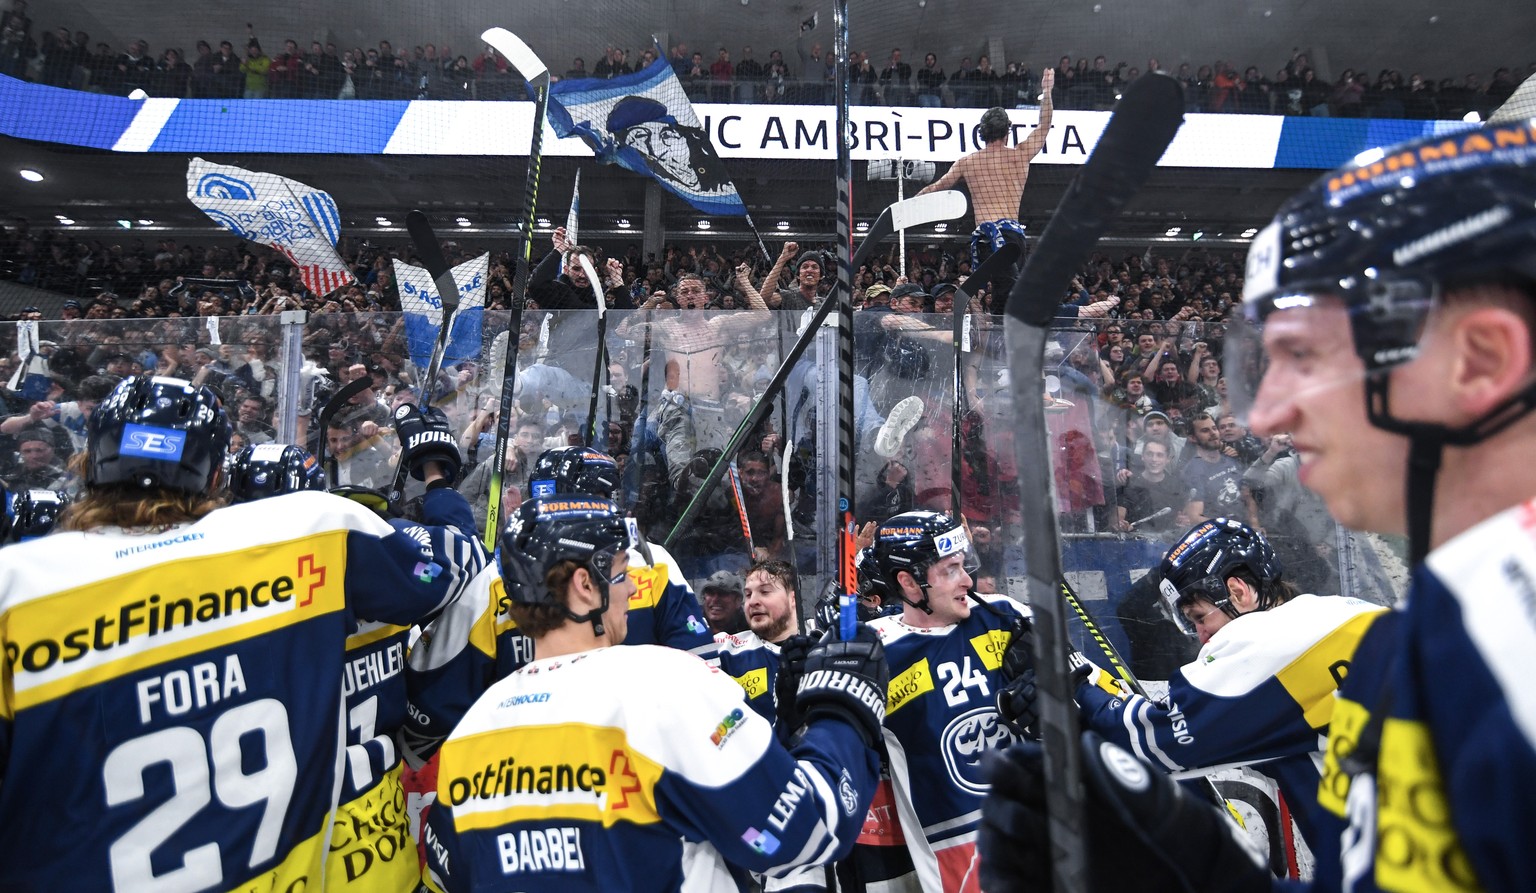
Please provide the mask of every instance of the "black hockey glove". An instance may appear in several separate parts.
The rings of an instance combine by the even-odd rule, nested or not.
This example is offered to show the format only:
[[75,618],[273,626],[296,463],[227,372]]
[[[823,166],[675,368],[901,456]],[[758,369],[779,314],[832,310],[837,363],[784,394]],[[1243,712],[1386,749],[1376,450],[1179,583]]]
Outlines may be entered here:
[[775,682],[775,726],[780,741],[787,744],[804,723],[805,718],[798,704],[798,690],[810,651],[816,644],[815,637],[807,635],[794,635],[779,643],[779,664]]
[[882,739],[881,728],[885,717],[889,670],[880,638],[871,627],[860,624],[853,640],[838,640],[836,629],[830,630],[808,653],[803,676],[798,685],[797,706],[803,713],[807,723],[813,723],[821,715],[831,714],[847,719],[863,732],[866,746],[875,747]]
[[[1088,848],[1088,890],[1113,893],[1126,890],[1192,893],[1269,893],[1270,876],[1240,836],[1239,828],[1220,808],[1198,800],[1168,776],[1147,766],[1127,751],[1088,731],[1081,735],[1086,827],[1079,844]],[[1053,890],[1043,753],[1041,746],[1027,741],[989,758],[991,789],[984,804],[978,839],[981,887],[991,893],[1040,893]]]
[[445,477],[451,482],[457,481],[463,462],[459,447],[451,425],[445,414],[436,408],[403,404],[395,410],[396,432],[402,446],[401,461],[415,480],[423,480],[426,463],[442,462]]
[[[1000,671],[1006,683],[997,690],[996,703],[999,714],[1007,726],[1016,734],[1027,739],[1038,740],[1038,695],[1035,659],[1036,642],[1031,621],[1024,618],[1015,628],[1011,641],[1003,656]],[[1079,651],[1072,649],[1068,654],[1070,690],[1074,691],[1091,673],[1092,667]]]

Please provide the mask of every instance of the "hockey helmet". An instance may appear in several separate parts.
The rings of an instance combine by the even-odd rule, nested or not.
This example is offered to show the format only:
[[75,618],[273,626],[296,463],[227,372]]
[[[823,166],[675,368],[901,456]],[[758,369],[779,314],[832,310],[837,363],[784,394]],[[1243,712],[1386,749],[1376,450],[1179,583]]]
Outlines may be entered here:
[[241,503],[304,490],[326,491],[327,487],[327,476],[313,455],[301,447],[285,444],[265,443],[246,446],[238,452],[230,463],[228,485],[232,503]]
[[572,446],[545,450],[533,466],[530,482],[530,492],[534,497],[578,493],[610,498],[621,482],[616,461],[609,454],[590,448]]
[[56,491],[41,489],[31,489],[13,493],[7,493],[4,520],[0,524],[0,535],[5,543],[17,543],[41,537],[51,533],[59,516],[69,503],[68,497]]
[[147,374],[121,381],[91,415],[87,436],[88,463],[85,482],[92,487],[121,484],[147,489],[163,488],[195,495],[209,492],[223,459],[231,434],[230,421],[216,393],[206,386],[195,386],[184,380]]
[[560,606],[559,595],[550,590],[546,581],[548,572],[562,561],[573,561],[588,570],[603,599],[599,609],[582,616],[567,611],[567,616],[579,622],[592,622],[597,635],[604,633],[600,617],[607,610],[610,585],[623,581],[612,572],[617,557],[631,547],[630,523],[612,500],[583,494],[569,494],[534,498],[523,502],[511,516],[500,537],[501,574],[511,602],[528,606]]
[[[927,572],[932,565],[952,555],[963,554],[968,572],[978,566],[966,529],[944,513],[928,511],[913,511],[895,515],[877,528],[873,548],[874,579],[885,587],[883,594],[892,594],[926,612],[931,612],[929,605]],[[900,571],[909,571],[923,592],[922,598],[915,602],[907,600],[897,577]]]
[[1264,537],[1246,524],[1226,518],[1216,518],[1201,522],[1186,532],[1167,553],[1160,564],[1159,590],[1165,607],[1171,618],[1189,635],[1197,634],[1180,609],[1197,600],[1209,601],[1234,619],[1239,613],[1231,603],[1226,581],[1240,571],[1246,571],[1255,583],[1259,593],[1258,610],[1266,610],[1276,604],[1270,594],[1273,585],[1281,580],[1283,569],[1280,561]]

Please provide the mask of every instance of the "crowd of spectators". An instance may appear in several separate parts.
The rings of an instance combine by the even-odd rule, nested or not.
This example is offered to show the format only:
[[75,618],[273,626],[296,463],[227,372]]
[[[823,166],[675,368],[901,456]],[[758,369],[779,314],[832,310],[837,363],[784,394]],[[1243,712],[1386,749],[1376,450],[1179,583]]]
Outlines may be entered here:
[[[491,46],[457,54],[449,44],[379,41],[376,47],[339,47],[335,42],[284,40],[267,51],[252,29],[243,42],[198,40],[190,56],[180,47],[153,48],[141,38],[120,49],[63,25],[45,31],[34,28],[24,0],[16,0],[0,20],[0,74],[51,85],[127,96],[139,89],[149,96],[187,98],[430,99],[514,100],[527,98],[521,76]],[[1382,68],[1374,78],[1365,69],[1345,68],[1336,78],[1316,71],[1305,53],[1295,53],[1277,69],[1223,60],[1166,67],[1185,84],[1190,112],[1397,118],[1459,118],[1473,111],[1485,116],[1536,70],[1536,62],[1495,67],[1491,74],[1467,73],[1459,78]],[[944,61],[927,52],[917,65],[898,48],[881,58],[866,50],[850,53],[851,101],[864,105],[950,107],[1035,106],[1039,72],[1030,62],[1011,61],[997,68],[986,55]],[[814,38],[814,30],[794,42],[794,65],[776,47],[759,59],[748,45],[735,54],[722,44],[708,54],[680,42],[668,50],[668,60],[693,101],[814,104],[830,102],[834,59]],[[1110,109],[1122,85],[1146,71],[1165,70],[1155,57],[1141,67],[1100,57],[1059,58],[1053,99],[1057,109]],[[636,51],[609,45],[588,66],[586,57],[574,57],[560,78],[612,78],[654,63],[655,49]]]
[[[384,487],[393,461],[385,434],[394,403],[427,393],[452,415],[470,461],[460,487],[483,508],[500,390],[491,338],[506,327],[513,263],[506,252],[492,252],[484,360],[451,366],[437,382],[423,382],[407,355],[390,260],[412,258],[409,247],[342,242],[358,283],[324,298],[307,292],[282,257],[257,246],[83,242],[59,231],[4,231],[0,249],[13,277],[70,294],[61,315],[71,324],[42,320],[47,390],[25,396],[14,339],[0,363],[0,401],[0,478],[13,487],[70,488],[65,465],[90,406],[115,376],[153,371],[216,383],[239,419],[239,444],[273,438],[277,422],[276,313],[301,307],[314,313],[305,329],[300,441],[342,457],[340,483]],[[1295,461],[1283,439],[1257,443],[1226,410],[1221,323],[1242,289],[1241,253],[1195,246],[1178,253],[1163,249],[1096,257],[1063,295],[1059,333],[1048,357],[1058,388],[1044,393],[1057,446],[1058,506],[1065,529],[1076,534],[1161,536],[1217,514],[1241,517],[1310,555],[1331,539],[1331,522],[1297,485]],[[590,321],[563,322],[562,312],[592,306],[591,290],[578,272],[536,281],[518,338],[519,385],[504,476],[509,503],[524,498],[531,461],[546,447],[583,441],[591,394],[599,394],[595,442],[625,463],[629,501],[651,536],[665,537],[792,339],[805,309],[828,289],[818,251],[789,243],[771,265],[753,246],[702,242],[669,245],[660,257],[643,257],[636,245],[597,261],[611,315],[606,373],[594,387],[595,350]],[[909,246],[904,279],[894,247],[855,273],[861,521],[919,507],[950,508],[953,386],[950,320],[955,285],[969,275],[969,253],[940,243]],[[814,425],[808,419],[815,382],[794,377],[783,408],[754,430],[737,462],[744,506],[757,552],[809,560],[815,544]],[[961,396],[962,499],[980,540],[999,544],[1018,518],[1008,401],[998,297],[984,288],[972,308],[977,323]],[[692,578],[743,567],[750,553],[728,488],[717,492],[675,550]],[[324,393],[363,375],[374,385],[324,433],[307,424]],[[878,435],[896,419],[895,448],[877,449]],[[915,395],[921,413],[905,420],[896,407]],[[459,261],[482,250],[465,242],[452,246]],[[219,317],[220,341],[210,338],[205,317]],[[546,271],[558,272],[560,252],[550,251]]]

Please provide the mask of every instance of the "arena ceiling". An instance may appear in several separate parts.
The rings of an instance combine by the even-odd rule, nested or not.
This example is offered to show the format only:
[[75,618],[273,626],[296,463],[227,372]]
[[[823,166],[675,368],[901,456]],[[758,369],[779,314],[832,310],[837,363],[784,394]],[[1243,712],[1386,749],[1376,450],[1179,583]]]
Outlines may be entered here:
[[[1498,64],[1521,65],[1536,58],[1536,4],[1521,0],[1462,0],[1458,4],[1356,0],[1346,5],[1326,0],[1024,0],[851,0],[852,44],[883,60],[891,47],[904,47],[909,61],[933,50],[949,69],[964,55],[1047,64],[1062,55],[1104,55],[1139,66],[1155,55],[1166,68],[1224,58],[1277,69],[1295,48],[1308,52],[1323,73],[1390,66],[1439,76],[1486,75]],[[370,0],[253,6],[228,0],[150,4],[58,0],[32,10],[38,29],[66,24],[119,47],[142,36],[155,53],[167,46],[192,47],[198,39],[243,41],[248,19],[273,53],[285,37],[332,40],[344,47],[390,39],[397,47],[432,41],[474,55],[480,29],[495,22],[513,28],[558,71],[580,54],[592,65],[606,43],[642,49],[651,33],[710,53],[715,45],[755,47],[759,59],[780,47],[795,68],[794,37],[802,20],[819,11],[821,23],[810,39],[831,44],[830,8],[808,0],[680,0],[464,2],[425,4],[415,0]],[[8,184],[0,198],[0,217],[48,225],[62,212],[85,227],[110,231],[117,220],[152,220],[151,228],[212,233],[208,223],[184,198],[185,156],[121,156],[0,138],[0,170],[14,170],[42,156],[51,168],[47,189]],[[488,188],[484,163],[456,165],[446,158],[350,157],[345,165],[318,156],[283,156],[280,167],[252,158],[227,160],[313,182],[334,194],[352,232],[376,231],[374,217],[397,218],[409,207],[471,220],[473,232],[506,232],[519,215],[521,164],[513,162],[504,185]],[[1130,209],[1115,235],[1132,241],[1162,236],[1171,226],[1229,239],[1267,220],[1282,199],[1315,177],[1315,172],[1163,169]],[[829,234],[833,166],[815,161],[796,166],[737,161],[731,167],[764,235],[807,236]],[[583,212],[588,228],[635,242],[644,202],[644,182],[624,171],[584,166]],[[1025,222],[1042,226],[1074,169],[1037,166],[1025,198]],[[566,208],[574,159],[549,159],[540,207]],[[663,222],[668,232],[695,231],[697,213],[668,197]],[[893,183],[866,183],[855,192],[860,207],[877,208],[896,198]],[[715,235],[739,234],[728,225],[712,230]],[[631,220],[632,231],[617,229],[619,218]]]

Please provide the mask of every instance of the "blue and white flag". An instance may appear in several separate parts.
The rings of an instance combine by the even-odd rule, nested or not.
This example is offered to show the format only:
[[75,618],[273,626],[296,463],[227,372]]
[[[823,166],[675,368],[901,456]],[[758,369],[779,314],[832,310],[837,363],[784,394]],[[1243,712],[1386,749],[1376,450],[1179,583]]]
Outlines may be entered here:
[[650,177],[700,211],[717,215],[745,216],[748,212],[724,165],[711,144],[677,76],[658,48],[658,59],[640,71],[610,79],[563,80],[550,87],[548,121],[559,137],[578,136],[590,147],[601,163],[614,164]]
[[566,240],[573,244],[579,243],[579,188],[581,172],[578,167],[574,180],[572,199],[566,222]]
[[242,238],[275,248],[296,267],[307,290],[323,296],[353,281],[350,268],[336,250],[340,227],[339,210],[330,195],[300,182],[269,173],[250,171],[234,166],[213,164],[195,156],[188,164],[187,193],[190,200],[219,225]]
[[[427,368],[441,326],[442,306],[433,278],[427,270],[394,259],[394,272],[404,314],[408,348],[413,363],[423,369]],[[489,252],[454,267],[451,272],[459,291],[459,304],[452,321],[450,337],[443,359],[444,368],[467,360],[478,362],[482,345],[482,324],[488,275]]]

